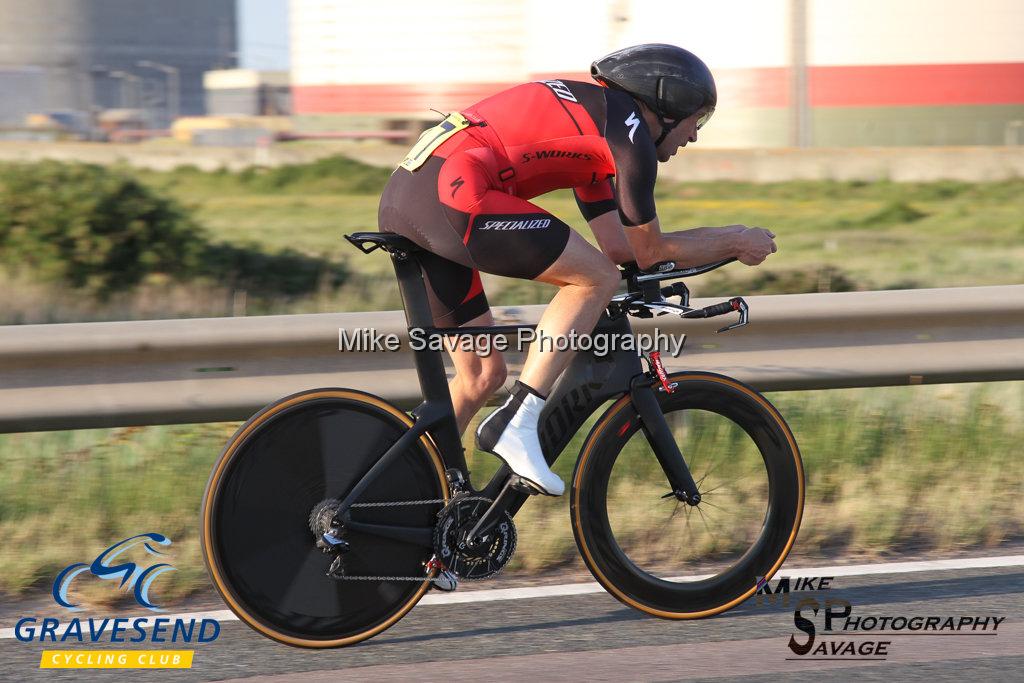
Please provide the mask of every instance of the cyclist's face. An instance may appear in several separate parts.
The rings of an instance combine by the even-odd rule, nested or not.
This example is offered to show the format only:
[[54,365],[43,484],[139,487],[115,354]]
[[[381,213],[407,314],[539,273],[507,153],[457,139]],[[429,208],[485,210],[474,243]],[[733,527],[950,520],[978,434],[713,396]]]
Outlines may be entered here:
[[691,142],[696,142],[698,138],[698,126],[702,124],[706,113],[706,109],[702,109],[679,123],[670,133],[657,149],[658,161],[666,162],[682,147]]

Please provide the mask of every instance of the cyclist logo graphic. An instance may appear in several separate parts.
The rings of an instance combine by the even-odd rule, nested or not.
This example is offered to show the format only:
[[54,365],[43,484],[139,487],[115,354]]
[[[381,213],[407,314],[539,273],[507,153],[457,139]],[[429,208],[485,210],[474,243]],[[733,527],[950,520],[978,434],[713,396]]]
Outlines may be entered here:
[[54,599],[61,606],[72,611],[78,611],[82,608],[68,600],[68,591],[72,582],[78,575],[86,571],[103,580],[113,580],[120,579],[119,588],[131,589],[138,604],[153,611],[162,611],[159,607],[151,602],[148,594],[151,585],[158,576],[175,568],[167,562],[161,562],[147,566],[141,566],[135,562],[127,561],[116,562],[122,554],[141,544],[147,554],[161,556],[165,554],[153,546],[168,547],[173,542],[164,535],[156,533],[144,533],[121,541],[109,547],[101,553],[89,564],[79,562],[70,565],[61,571],[56,578],[51,591]]

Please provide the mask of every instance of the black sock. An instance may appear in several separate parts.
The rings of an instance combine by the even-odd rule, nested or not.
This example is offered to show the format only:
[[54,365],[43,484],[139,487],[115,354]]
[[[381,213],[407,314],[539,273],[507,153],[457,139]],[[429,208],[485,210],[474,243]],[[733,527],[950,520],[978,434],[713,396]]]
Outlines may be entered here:
[[512,391],[513,394],[520,393],[520,397],[526,394],[532,394],[542,400],[547,400],[547,396],[544,395],[530,386],[518,380],[516,380],[513,386]]

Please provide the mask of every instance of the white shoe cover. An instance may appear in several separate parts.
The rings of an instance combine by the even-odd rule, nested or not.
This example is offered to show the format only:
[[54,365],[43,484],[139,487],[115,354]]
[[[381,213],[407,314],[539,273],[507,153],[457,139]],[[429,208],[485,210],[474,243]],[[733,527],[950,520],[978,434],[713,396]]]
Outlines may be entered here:
[[546,495],[559,496],[564,493],[564,483],[548,466],[543,455],[538,433],[538,420],[545,401],[534,394],[524,392],[521,405],[501,432],[500,436],[491,448],[484,448],[480,441],[480,436],[485,426],[494,419],[502,419],[499,415],[516,398],[512,395],[504,406],[493,412],[487,419],[483,421],[477,431],[478,445],[505,461],[512,471],[530,482]]

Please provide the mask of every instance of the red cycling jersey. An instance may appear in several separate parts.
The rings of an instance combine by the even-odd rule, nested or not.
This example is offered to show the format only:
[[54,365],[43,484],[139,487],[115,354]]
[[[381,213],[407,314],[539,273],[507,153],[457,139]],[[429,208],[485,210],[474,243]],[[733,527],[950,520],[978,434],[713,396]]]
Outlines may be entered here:
[[583,215],[588,220],[616,209],[623,224],[631,227],[652,221],[655,216],[653,193],[658,163],[653,140],[637,104],[628,94],[593,84],[560,79],[523,84],[497,94],[461,111],[471,125],[442,142],[416,171],[397,168],[382,196],[379,215],[380,229],[405,235],[433,254],[424,260],[424,270],[432,292],[432,306],[437,324],[462,324],[488,309],[477,270],[526,279],[536,278],[560,256],[568,240],[570,227],[528,200],[556,189],[572,188]]
[[[557,189],[574,188],[577,197],[589,203],[616,200],[616,204],[603,204],[604,211],[619,207],[624,225],[639,225],[654,219],[653,191],[657,172],[657,159],[652,138],[634,100],[626,93],[583,82],[553,80],[524,84],[496,94],[461,112],[475,125],[441,145],[434,155],[448,159],[438,184],[439,199],[456,209],[465,206],[456,192],[445,192],[466,171],[487,183],[490,189],[496,189],[527,200]],[[613,176],[617,185],[608,182]]]

